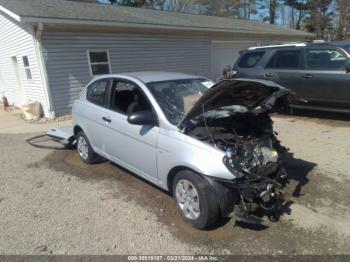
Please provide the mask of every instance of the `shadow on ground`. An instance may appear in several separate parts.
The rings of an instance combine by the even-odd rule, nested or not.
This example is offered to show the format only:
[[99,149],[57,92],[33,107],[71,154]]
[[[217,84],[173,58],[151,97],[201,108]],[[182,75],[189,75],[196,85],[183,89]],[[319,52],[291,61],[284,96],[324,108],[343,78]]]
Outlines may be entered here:
[[315,163],[310,162],[300,159],[296,159],[292,153],[288,153],[285,160],[285,168],[287,172],[289,179],[289,180],[293,180],[297,183],[293,190],[292,195],[294,197],[300,197],[302,194],[302,188],[310,181],[308,177],[309,173],[318,165]]
[[[188,229],[177,212],[176,207],[171,195],[167,192],[158,188],[149,182],[143,179],[123,168],[113,163],[106,161],[101,161],[100,163],[87,167],[79,158],[78,154],[73,150],[56,151],[51,154],[41,164],[48,164],[50,168],[66,172],[79,178],[90,182],[94,180],[98,180],[115,183],[123,183],[123,185],[118,191],[111,193],[112,197],[117,198],[123,197],[128,201],[133,201],[135,200],[150,210],[156,209],[159,220],[169,225],[176,223]],[[287,185],[293,192],[293,197],[297,197],[302,196],[302,188],[309,182],[308,175],[311,170],[315,167],[315,164],[299,159],[295,159],[292,154],[287,154],[286,167],[290,180],[294,181],[293,185]],[[221,218],[215,225],[205,230],[207,232],[214,231],[233,221],[229,218]],[[255,226],[245,225],[241,223],[236,223],[237,225],[254,230],[260,231],[268,228],[268,225],[261,225]],[[290,202],[286,202],[282,212],[286,213],[290,213]],[[30,167],[41,167],[39,162]]]

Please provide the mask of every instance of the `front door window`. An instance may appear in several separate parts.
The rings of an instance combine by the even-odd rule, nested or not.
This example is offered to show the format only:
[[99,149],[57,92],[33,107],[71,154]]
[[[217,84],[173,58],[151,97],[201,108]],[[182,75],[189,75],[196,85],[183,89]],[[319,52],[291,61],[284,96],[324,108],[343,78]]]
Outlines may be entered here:
[[121,114],[125,115],[129,115],[136,112],[141,111],[151,111],[152,109],[149,103],[143,94],[135,84],[131,82],[123,80],[114,80],[112,87],[111,98],[111,102],[110,107]]

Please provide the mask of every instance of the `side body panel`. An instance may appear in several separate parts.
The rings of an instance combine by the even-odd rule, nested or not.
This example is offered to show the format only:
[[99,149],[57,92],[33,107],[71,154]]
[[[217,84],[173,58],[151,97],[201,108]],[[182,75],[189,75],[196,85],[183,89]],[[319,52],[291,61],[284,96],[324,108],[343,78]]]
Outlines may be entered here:
[[[235,178],[225,166],[223,162],[224,152],[214,148],[207,144],[183,134],[178,131],[176,127],[170,124],[167,120],[153,97],[147,89],[139,80],[128,77],[128,79],[138,84],[143,90],[152,104],[159,120],[159,126],[150,127],[144,126],[133,126],[127,123],[127,117],[105,108],[95,108],[93,104],[86,100],[86,88],[81,94],[79,99],[74,102],[73,109],[73,120],[74,126],[78,126],[82,128],[91,142],[93,148],[97,153],[137,174],[142,177],[168,191],[167,180],[167,176],[172,169],[180,166],[192,169],[201,174],[229,179]],[[110,123],[103,121],[102,117],[109,117],[111,121]]]
[[109,123],[104,121],[104,132],[99,134],[99,135],[103,137],[103,143],[105,146],[104,151],[107,156],[107,158],[124,166],[150,180],[158,181],[157,162],[157,139],[159,130],[159,126],[140,126],[132,125],[127,122],[127,116],[121,114],[110,110],[107,110],[105,117],[107,117],[112,121]]
[[223,162],[224,152],[214,148],[213,147],[179,132],[179,131],[175,129],[173,130],[160,130],[158,141],[158,169],[160,184],[167,186],[167,176],[172,169],[180,166],[189,168],[201,174],[209,176],[218,177],[226,179],[232,179],[236,178],[232,174],[226,167]]

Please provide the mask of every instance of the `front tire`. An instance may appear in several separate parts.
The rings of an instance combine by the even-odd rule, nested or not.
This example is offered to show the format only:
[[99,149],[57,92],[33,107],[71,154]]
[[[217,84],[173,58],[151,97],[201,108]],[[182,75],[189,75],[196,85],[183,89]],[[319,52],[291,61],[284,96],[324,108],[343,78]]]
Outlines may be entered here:
[[81,160],[87,164],[92,164],[96,163],[98,155],[97,157],[97,155],[93,150],[91,145],[88,139],[83,131],[81,131],[77,134],[76,138],[77,144],[77,150]]
[[179,172],[175,177],[173,182],[172,189],[173,195],[179,212],[185,222],[198,229],[204,229],[214,224],[218,220],[219,208],[218,201],[214,192],[209,183],[203,178],[195,172],[189,170],[185,170]]

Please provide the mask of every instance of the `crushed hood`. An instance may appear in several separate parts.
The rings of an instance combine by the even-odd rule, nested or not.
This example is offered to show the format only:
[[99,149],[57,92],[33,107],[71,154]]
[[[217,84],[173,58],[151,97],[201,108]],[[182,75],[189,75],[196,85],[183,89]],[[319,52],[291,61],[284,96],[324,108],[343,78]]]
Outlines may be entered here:
[[289,98],[291,93],[289,90],[273,82],[261,80],[239,79],[233,80],[223,80],[212,87],[199,99],[188,113],[184,117],[180,122],[178,126],[182,126],[185,122],[189,121],[202,114],[210,111],[225,107],[236,106],[242,109],[246,112],[258,114],[282,107],[288,107],[290,100]]

